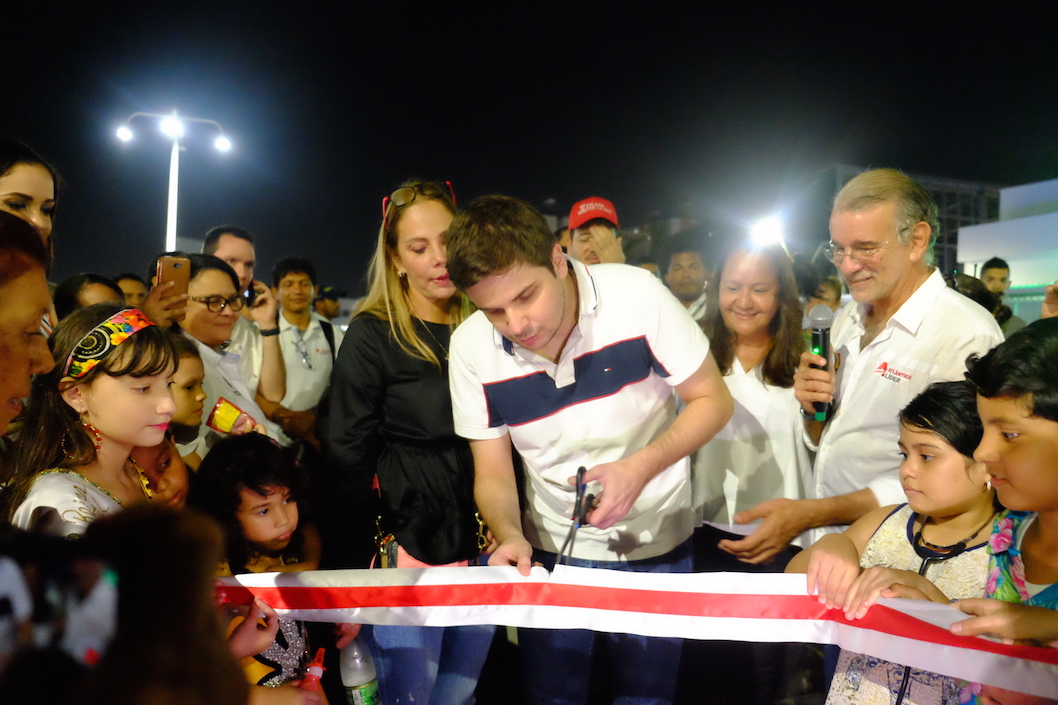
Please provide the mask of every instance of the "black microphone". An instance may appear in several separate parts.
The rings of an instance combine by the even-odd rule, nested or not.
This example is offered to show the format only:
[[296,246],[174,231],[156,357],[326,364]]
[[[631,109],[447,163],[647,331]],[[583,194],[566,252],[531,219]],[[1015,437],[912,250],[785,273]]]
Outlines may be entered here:
[[[823,357],[826,361],[823,366],[811,365],[818,369],[829,369],[831,356],[830,330],[834,317],[834,312],[827,306],[823,304],[817,304],[808,313],[809,326],[811,330],[811,351],[815,354]],[[828,419],[832,409],[832,404],[824,402],[814,402],[815,412],[815,421],[824,422]]]

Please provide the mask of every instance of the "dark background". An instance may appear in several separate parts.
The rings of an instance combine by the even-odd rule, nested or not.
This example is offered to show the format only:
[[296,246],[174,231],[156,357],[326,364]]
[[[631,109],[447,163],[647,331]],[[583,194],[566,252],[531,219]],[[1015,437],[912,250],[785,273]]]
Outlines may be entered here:
[[151,3],[85,4],[71,12],[47,5],[13,5],[4,9],[4,85],[0,132],[24,140],[54,162],[66,180],[55,229],[58,257],[54,280],[84,269],[111,275],[126,268],[141,271],[164,243],[169,143],[146,122],[138,123],[138,138],[126,146],[113,132],[132,111],[179,112],[219,120],[236,145],[227,155],[213,151],[208,133],[191,128],[181,163],[179,234],[200,238],[211,225],[231,221],[258,234],[259,279],[281,255],[299,253],[316,260],[323,281],[356,291],[377,233],[380,199],[406,177],[451,179],[461,202],[492,191],[516,195],[565,215],[573,202],[594,193],[614,200],[624,227],[680,214],[744,223],[778,211],[795,221],[794,243],[825,238],[825,217],[800,217],[803,197],[834,163],[895,167],[916,173],[1007,185],[1058,177],[1058,53],[1054,4],[986,5],[987,12],[961,4],[812,4],[812,8],[745,9],[701,2],[691,9],[646,2],[627,12],[599,4],[546,3],[434,4]]

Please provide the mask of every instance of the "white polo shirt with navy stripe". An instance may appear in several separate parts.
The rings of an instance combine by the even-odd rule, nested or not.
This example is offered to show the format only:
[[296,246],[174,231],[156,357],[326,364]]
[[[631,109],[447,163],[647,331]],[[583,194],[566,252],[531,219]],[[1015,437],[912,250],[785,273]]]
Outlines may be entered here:
[[[472,441],[499,438],[508,433],[525,464],[527,504],[522,526],[527,540],[536,547],[557,553],[569,529],[575,490],[567,481],[581,465],[588,467],[623,459],[660,436],[676,417],[674,386],[683,382],[700,367],[708,354],[709,342],[678,300],[649,272],[632,266],[609,264],[588,266],[571,260],[579,302],[578,321],[556,364],[504,338],[479,310],[453,333],[450,354],[450,377],[456,432]],[[628,514],[610,529],[581,528],[575,541],[576,558],[616,561],[645,559],[665,554],[688,538],[695,525],[689,490],[689,462],[685,457],[650,480]]]

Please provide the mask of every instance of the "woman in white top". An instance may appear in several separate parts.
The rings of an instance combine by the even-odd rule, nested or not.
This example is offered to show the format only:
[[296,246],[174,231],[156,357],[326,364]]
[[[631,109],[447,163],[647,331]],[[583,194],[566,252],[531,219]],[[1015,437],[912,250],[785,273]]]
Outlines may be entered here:
[[[743,559],[722,549],[753,531],[755,524],[737,524],[734,516],[766,500],[803,498],[803,474],[811,468],[807,451],[801,439],[801,417],[793,393],[793,376],[805,344],[801,328],[802,312],[791,264],[784,250],[776,245],[757,248],[741,241],[724,251],[707,288],[707,312],[701,323],[710,341],[710,347],[735,402],[733,417],[725,427],[693,456],[692,496],[700,524],[694,535],[695,570],[701,572],[729,571],[780,572],[798,548],[788,546],[751,559]],[[745,672],[748,661],[753,678],[733,679],[729,702],[774,702],[777,679],[771,670],[782,665],[775,645],[723,643],[719,645],[690,645],[690,649],[709,651],[701,656],[714,663],[714,674],[728,667]]]

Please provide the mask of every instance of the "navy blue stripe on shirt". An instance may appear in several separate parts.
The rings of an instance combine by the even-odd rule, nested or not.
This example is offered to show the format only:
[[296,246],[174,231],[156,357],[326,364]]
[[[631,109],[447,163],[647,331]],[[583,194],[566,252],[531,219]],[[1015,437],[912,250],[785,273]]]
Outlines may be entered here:
[[664,378],[670,374],[654,356],[645,336],[617,342],[599,350],[587,353],[573,361],[575,382],[564,387],[556,387],[554,380],[543,371],[483,385],[487,403],[490,429],[502,425],[516,426],[542,419],[573,405],[615,394],[624,387],[645,380],[652,372]]

